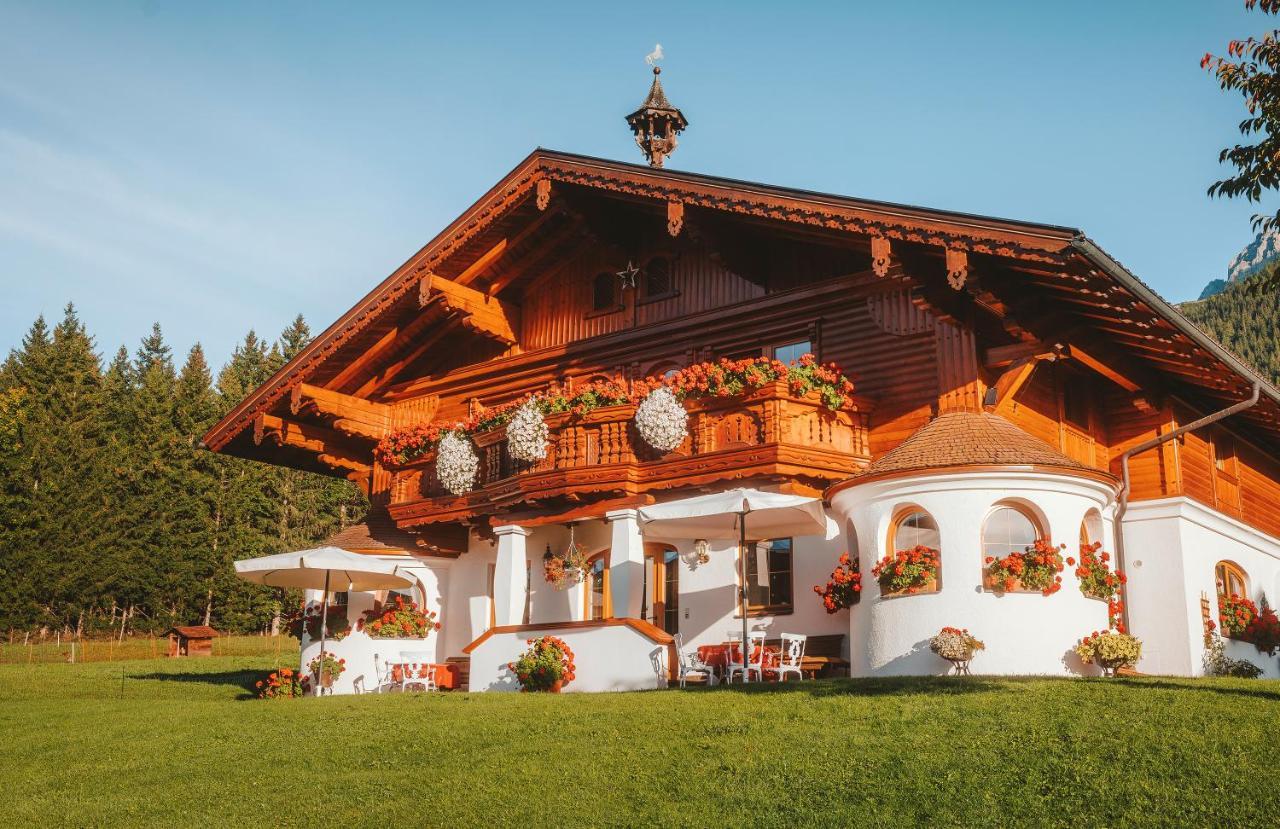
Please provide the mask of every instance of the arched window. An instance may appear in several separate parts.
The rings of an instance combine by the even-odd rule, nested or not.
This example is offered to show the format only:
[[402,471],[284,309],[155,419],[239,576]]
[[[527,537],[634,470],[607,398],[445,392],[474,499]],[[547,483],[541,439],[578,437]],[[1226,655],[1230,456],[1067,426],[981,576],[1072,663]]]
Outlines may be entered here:
[[585,609],[584,615],[587,620],[603,620],[611,617],[611,611],[609,593],[609,571],[607,563],[608,551],[602,551],[588,560],[584,581]]
[[897,551],[910,549],[920,545],[940,551],[940,534],[936,523],[930,514],[918,508],[913,507],[902,511],[896,517],[890,532],[888,553],[891,555]]
[[1097,510],[1091,509],[1086,514],[1080,526],[1080,543],[1082,547],[1102,541],[1102,523],[1101,516]]
[[997,505],[983,524],[982,537],[983,561],[988,557],[1001,558],[1015,552],[1022,552],[1043,536],[1043,532],[1035,518],[1022,508],[1007,504]]
[[1215,568],[1215,576],[1216,588],[1219,595],[1247,597],[1247,581],[1244,571],[1236,564],[1226,561],[1219,561]]

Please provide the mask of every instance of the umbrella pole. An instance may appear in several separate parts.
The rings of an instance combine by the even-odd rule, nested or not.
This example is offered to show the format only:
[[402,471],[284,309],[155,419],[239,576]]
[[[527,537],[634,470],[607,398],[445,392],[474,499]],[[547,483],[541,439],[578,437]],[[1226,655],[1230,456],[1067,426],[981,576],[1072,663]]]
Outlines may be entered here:
[[327,600],[329,593],[331,571],[326,570],[325,583],[322,597],[321,614],[321,627],[320,668],[316,676],[316,696],[323,695],[322,675],[323,676],[326,639],[327,635]]
[[739,515],[740,535],[739,562],[740,600],[740,609],[742,620],[742,636],[743,680],[744,684],[749,682],[749,672],[748,667],[750,659],[748,620],[748,597],[746,575],[746,512]]

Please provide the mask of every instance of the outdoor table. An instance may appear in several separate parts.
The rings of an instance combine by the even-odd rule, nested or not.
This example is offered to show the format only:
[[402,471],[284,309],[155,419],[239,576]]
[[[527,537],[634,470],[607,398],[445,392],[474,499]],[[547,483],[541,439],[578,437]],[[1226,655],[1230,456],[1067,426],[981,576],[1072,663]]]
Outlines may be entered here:
[[[416,678],[425,678],[432,675],[439,690],[454,690],[460,687],[458,666],[450,663],[433,663],[419,666]],[[400,683],[405,666],[415,663],[403,662],[391,664],[391,678],[394,683]]]

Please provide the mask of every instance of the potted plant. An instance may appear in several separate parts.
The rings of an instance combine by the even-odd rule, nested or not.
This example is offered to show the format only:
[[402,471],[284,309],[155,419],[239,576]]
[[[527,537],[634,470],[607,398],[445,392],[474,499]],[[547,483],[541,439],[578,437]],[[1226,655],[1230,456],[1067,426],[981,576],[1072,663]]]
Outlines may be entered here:
[[877,578],[882,594],[887,596],[911,594],[922,592],[935,592],[940,571],[940,555],[938,550],[922,545],[918,545],[910,549],[901,550],[880,560],[872,569],[872,575]]
[[1109,553],[1100,550],[1101,541],[1090,544],[1082,544],[1079,551],[1079,564],[1077,568],[1075,559],[1068,557],[1066,561],[1067,565],[1076,567],[1075,571],[1082,594],[1089,597],[1109,601],[1114,599],[1127,579],[1124,573],[1111,570]]
[[1102,668],[1105,676],[1114,676],[1117,670],[1135,665],[1141,656],[1141,641],[1132,635],[1114,630],[1096,631],[1080,640],[1073,650],[1085,663],[1094,662]]
[[940,632],[931,638],[929,644],[931,651],[952,663],[957,674],[968,675],[970,662],[977,651],[985,650],[985,644],[969,633],[967,629],[961,629],[953,627],[943,627]]
[[575,668],[572,651],[562,639],[552,636],[546,636],[528,640],[528,649],[514,662],[508,664],[508,668],[513,671],[525,692],[546,692],[559,693],[563,687],[575,678]]
[[843,609],[851,607],[859,601],[861,589],[861,578],[859,562],[846,552],[841,554],[838,563],[825,587],[814,585],[813,590],[821,597],[824,608],[829,615]]
[[426,639],[431,632],[441,629],[435,611],[422,611],[416,603],[399,594],[395,594],[394,598],[389,602],[364,612],[358,627],[372,638],[397,638]]
[[1242,639],[1255,645],[1258,650],[1269,655],[1274,655],[1276,650],[1280,647],[1280,620],[1274,610],[1269,606],[1264,596],[1261,608],[1246,627]]
[[[285,626],[294,637],[301,641],[304,631],[311,642],[321,639],[321,610],[319,602],[311,602],[298,610],[285,620]],[[325,630],[327,638],[334,641],[340,641],[350,633],[350,624],[346,607],[341,605],[330,605],[324,609],[325,621]]]
[[333,653],[327,651],[311,660],[308,666],[310,674],[315,677],[320,688],[331,689],[334,683],[345,670],[345,659],[336,657]]
[[1243,639],[1245,632],[1258,614],[1257,606],[1248,598],[1234,594],[1230,595],[1218,594],[1219,617],[1222,633],[1229,638]]
[[1066,545],[1056,546],[1043,539],[1038,539],[1033,545],[1026,548],[1024,552],[1015,552],[1003,557],[988,556],[985,560],[986,569],[984,579],[984,587],[997,592],[1012,592],[1016,591],[1039,592],[1047,596],[1060,590],[1062,580],[1060,574],[1064,568],[1064,560],[1060,552]]

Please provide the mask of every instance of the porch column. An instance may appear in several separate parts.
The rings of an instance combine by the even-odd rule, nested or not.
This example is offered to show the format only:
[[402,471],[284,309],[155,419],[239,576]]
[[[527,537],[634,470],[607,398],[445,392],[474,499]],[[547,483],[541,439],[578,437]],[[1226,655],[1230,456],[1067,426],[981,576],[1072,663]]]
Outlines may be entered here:
[[638,521],[638,511],[634,509],[620,509],[606,513],[606,519],[611,522],[611,545],[609,559],[609,579],[611,594],[612,615],[616,618],[640,618],[642,602],[644,558],[643,540]]
[[504,525],[493,529],[498,541],[495,570],[494,585],[495,625],[521,625],[526,597],[527,563],[526,540],[532,531],[517,525]]

